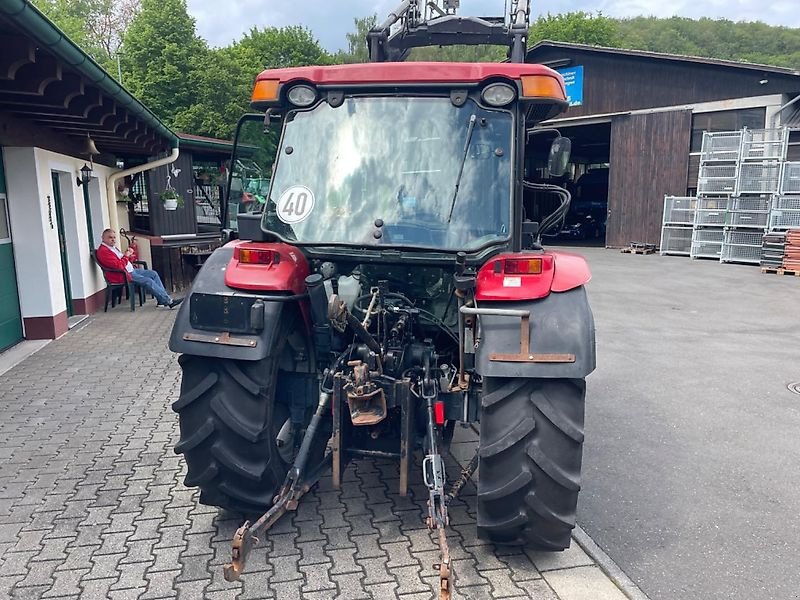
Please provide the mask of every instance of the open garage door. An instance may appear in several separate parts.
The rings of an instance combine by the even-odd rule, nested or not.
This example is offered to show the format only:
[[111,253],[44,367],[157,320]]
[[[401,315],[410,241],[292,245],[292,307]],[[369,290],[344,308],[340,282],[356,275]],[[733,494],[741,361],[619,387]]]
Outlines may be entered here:
[[610,247],[623,247],[633,241],[658,244],[660,239],[664,195],[682,196],[686,194],[692,114],[690,110],[619,116],[614,118],[611,126],[610,169],[606,245]]
[[551,125],[559,130],[562,135],[570,139],[572,145],[570,171],[560,180],[554,182],[566,188],[571,194],[572,200],[561,230],[548,236],[548,242],[570,245],[604,245],[607,211],[611,119],[592,119],[588,122],[565,123],[560,121],[554,121]]

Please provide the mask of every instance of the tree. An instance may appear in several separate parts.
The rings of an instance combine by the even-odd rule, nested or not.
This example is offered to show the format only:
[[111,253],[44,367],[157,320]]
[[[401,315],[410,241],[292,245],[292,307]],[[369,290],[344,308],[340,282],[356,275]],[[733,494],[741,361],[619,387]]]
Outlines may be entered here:
[[553,15],[549,13],[545,16],[540,16],[530,28],[529,37],[529,45],[545,40],[614,47],[618,46],[619,40],[616,20],[605,16],[599,12],[594,15],[583,11]]
[[139,12],[140,0],[36,0],[35,4],[47,16],[71,39],[93,58],[111,73],[116,74],[117,70],[115,64],[122,38],[134,16]]
[[141,10],[133,19],[123,38],[121,57],[124,85],[145,105],[168,124],[172,125],[181,112],[189,110],[203,99],[198,98],[202,69],[208,66],[207,58],[208,50],[206,43],[195,34],[195,20],[187,14],[186,0],[142,0]]
[[261,69],[324,64],[332,64],[332,58],[320,45],[308,29],[301,26],[289,26],[285,27],[266,27],[261,29],[253,28],[229,48],[241,66],[251,70],[251,81]]
[[354,18],[354,30],[346,34],[347,45],[348,47],[347,51],[340,51],[333,56],[337,63],[364,63],[369,62],[369,53],[367,43],[367,35],[370,30],[377,25],[377,15],[374,14],[370,16],[361,18]]
[[255,78],[264,68],[278,68],[318,64],[330,64],[333,60],[308,30],[302,27],[290,27],[253,29],[229,47],[209,50],[204,57],[198,59],[196,91],[197,100],[176,115],[174,124],[179,130],[204,135],[226,138],[232,137],[238,118],[247,111]]

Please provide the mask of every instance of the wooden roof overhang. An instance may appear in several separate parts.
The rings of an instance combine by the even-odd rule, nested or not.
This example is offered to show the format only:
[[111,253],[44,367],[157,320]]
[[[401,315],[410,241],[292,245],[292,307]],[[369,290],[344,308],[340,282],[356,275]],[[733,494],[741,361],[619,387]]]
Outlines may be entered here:
[[126,157],[153,156],[178,146],[178,137],[26,0],[0,0],[0,38],[2,45],[0,56],[0,112],[9,114],[16,118],[53,131],[77,142],[90,135],[101,153]]

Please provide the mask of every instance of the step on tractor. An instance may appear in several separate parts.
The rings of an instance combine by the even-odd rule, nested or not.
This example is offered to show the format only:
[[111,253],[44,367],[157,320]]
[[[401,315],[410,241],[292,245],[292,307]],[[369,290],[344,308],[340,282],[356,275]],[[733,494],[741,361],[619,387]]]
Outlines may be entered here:
[[[477,533],[491,542],[555,551],[569,547],[580,486],[586,376],[595,369],[594,323],[584,286],[591,277],[583,257],[543,249],[540,236],[561,226],[571,198],[565,190],[547,183],[547,174],[561,176],[569,159],[569,142],[551,128],[536,125],[567,110],[563,78],[548,67],[524,63],[530,4],[512,1],[507,16],[495,18],[459,18],[456,0],[425,3],[408,0],[368,34],[370,63],[266,70],[257,76],[252,95],[253,111],[238,122],[224,213],[224,244],[206,260],[179,312],[169,341],[182,369],[181,395],[172,407],[179,415],[180,439],[175,449],[187,462],[186,485],[200,488],[199,502],[227,509],[248,518],[235,534],[224,577],[234,581],[243,571],[248,550],[327,473],[338,490],[350,459],[369,456],[398,461],[400,495],[408,494],[410,468],[421,468],[427,496],[427,525],[438,534],[440,598],[450,598],[452,578],[447,537],[448,505],[477,467]],[[412,47],[453,44],[507,44],[510,60],[497,64],[402,62]],[[476,455],[460,474],[446,473],[444,457],[457,426],[473,427],[480,433]],[[235,166],[252,160],[272,167],[266,184],[246,197]]]

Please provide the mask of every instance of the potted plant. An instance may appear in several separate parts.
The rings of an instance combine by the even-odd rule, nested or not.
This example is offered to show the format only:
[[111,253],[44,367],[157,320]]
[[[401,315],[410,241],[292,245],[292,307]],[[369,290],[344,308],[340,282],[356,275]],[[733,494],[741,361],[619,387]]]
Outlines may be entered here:
[[179,207],[184,207],[184,199],[171,187],[161,193],[160,197],[162,201],[165,210],[175,210]]

